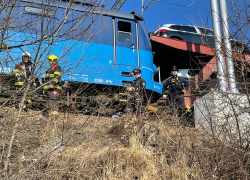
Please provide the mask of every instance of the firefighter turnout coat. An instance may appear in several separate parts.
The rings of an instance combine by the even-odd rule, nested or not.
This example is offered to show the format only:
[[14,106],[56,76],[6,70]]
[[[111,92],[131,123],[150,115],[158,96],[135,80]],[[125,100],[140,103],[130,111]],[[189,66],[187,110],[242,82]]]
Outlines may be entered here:
[[31,74],[32,68],[32,63],[30,62],[27,63],[21,62],[17,64],[14,69],[12,73],[13,74],[17,73],[20,75],[17,77],[17,81],[15,82],[15,86],[20,87],[21,87],[27,83],[29,78]]
[[54,86],[54,90],[58,93],[61,89],[60,85],[59,84],[61,76],[61,67],[57,64],[55,64],[47,70],[45,76],[45,82],[50,82],[44,86],[43,89],[46,90],[51,90],[50,87],[50,85],[53,85]]

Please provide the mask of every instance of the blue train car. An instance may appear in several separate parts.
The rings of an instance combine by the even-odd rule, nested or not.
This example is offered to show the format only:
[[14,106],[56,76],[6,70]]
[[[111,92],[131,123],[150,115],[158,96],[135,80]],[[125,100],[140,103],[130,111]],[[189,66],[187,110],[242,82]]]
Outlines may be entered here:
[[140,68],[142,71],[142,77],[147,83],[145,88],[157,93],[161,93],[162,85],[154,80],[154,74],[158,71],[153,62],[153,57],[150,42],[143,17],[134,12],[130,14],[104,10],[99,7],[84,6],[80,4],[70,4],[66,2],[53,1],[27,0],[21,0],[1,11],[1,16],[2,22],[7,19],[9,21],[8,28],[1,30],[2,36],[2,43],[6,48],[1,51],[1,68],[0,73],[5,74],[11,73],[14,67],[20,60],[22,52],[26,51],[32,53],[32,58],[36,65],[35,75],[43,78],[45,70],[49,67],[46,58],[48,55],[53,54],[59,57],[59,63],[63,69],[63,74],[62,78],[65,82],[88,83],[107,86],[123,87],[132,83],[134,78],[132,72],[133,68]]

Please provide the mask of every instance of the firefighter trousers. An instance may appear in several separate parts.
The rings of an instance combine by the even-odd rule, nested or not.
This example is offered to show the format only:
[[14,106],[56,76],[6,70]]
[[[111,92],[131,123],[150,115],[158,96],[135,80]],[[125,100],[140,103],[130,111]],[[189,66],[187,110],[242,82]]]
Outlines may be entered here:
[[22,106],[22,108],[26,113],[28,109],[28,107],[31,107],[32,103],[32,101],[30,97],[30,95],[27,91],[27,96],[25,100],[24,101],[23,106],[22,104],[21,106],[22,99],[24,95],[24,93],[28,90],[25,88],[19,87],[15,90],[17,90],[17,94],[16,99],[17,97],[16,106],[15,104],[16,108],[20,108]]
[[44,114],[48,114],[51,120],[57,120],[57,119],[59,115],[58,109],[59,93],[55,91],[48,91],[50,90],[46,91],[47,106],[46,113]]

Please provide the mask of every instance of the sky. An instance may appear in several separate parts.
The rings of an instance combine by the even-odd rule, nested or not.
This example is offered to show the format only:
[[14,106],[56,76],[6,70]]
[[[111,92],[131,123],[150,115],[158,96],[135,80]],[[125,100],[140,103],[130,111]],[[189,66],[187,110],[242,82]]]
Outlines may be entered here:
[[[143,15],[145,20],[148,32],[152,31],[156,31],[159,25],[172,24],[195,25],[205,27],[209,27],[207,28],[212,29],[212,22],[210,8],[210,0],[158,0],[158,2],[154,2],[151,6],[146,9]],[[130,13],[135,10],[137,13],[142,14],[142,0],[126,0],[126,1],[119,11],[124,12]],[[110,3],[106,7],[106,9],[110,9],[113,4],[114,4],[115,0],[110,0]],[[250,0],[236,0],[237,4],[241,1],[245,1],[250,5]],[[146,0],[147,5],[151,0]],[[227,8],[230,9],[230,7]]]
[[[211,21],[210,4],[210,0],[159,0],[159,2],[154,2],[151,6],[146,9],[143,15],[148,31],[154,31],[158,29],[158,25],[170,24],[174,24],[193,25],[195,24],[199,26],[204,26],[203,24],[208,24],[208,26],[211,30]],[[124,12],[130,13],[135,10],[137,13],[142,14],[142,0],[126,0],[126,1],[119,11]],[[115,1],[116,0],[111,0],[111,4],[105,7],[110,8]],[[179,6],[176,4],[188,6],[187,7]],[[206,23],[208,16],[210,22]],[[151,0],[146,0],[147,5]],[[203,10],[197,10],[201,8]],[[201,23],[202,20],[205,23]]]

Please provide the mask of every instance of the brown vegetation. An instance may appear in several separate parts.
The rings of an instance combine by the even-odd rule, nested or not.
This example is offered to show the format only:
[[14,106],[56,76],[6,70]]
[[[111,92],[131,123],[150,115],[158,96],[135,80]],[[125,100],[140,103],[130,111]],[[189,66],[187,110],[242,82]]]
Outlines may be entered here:
[[[246,150],[234,148],[218,140],[211,136],[201,134],[197,129],[180,126],[175,116],[169,116],[166,118],[160,119],[149,117],[140,118],[133,115],[122,115],[118,118],[67,114],[61,114],[57,124],[57,129],[63,140],[64,150],[53,149],[55,141],[55,137],[53,129],[54,125],[49,119],[42,116],[40,112],[30,110],[25,114],[21,118],[17,132],[10,161],[10,166],[8,178],[13,179],[173,179],[177,180],[190,179],[247,179],[249,175],[249,154]],[[1,169],[3,169],[11,133],[14,116],[19,112],[12,108],[4,108],[1,112],[0,120],[1,134]]]

